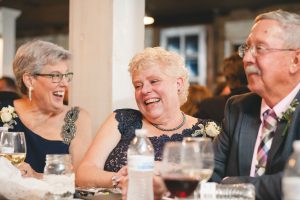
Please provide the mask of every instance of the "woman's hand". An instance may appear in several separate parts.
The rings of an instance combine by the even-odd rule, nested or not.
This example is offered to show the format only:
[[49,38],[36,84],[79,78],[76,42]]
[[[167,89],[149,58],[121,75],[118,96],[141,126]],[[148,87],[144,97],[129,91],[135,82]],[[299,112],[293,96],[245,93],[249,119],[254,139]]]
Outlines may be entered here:
[[19,165],[15,166],[20,170],[23,177],[31,177],[35,178],[42,179],[43,175],[42,173],[38,173],[34,170],[31,167],[28,163],[24,162],[20,163]]
[[153,178],[153,182],[154,196],[154,200],[161,200],[163,196],[163,195],[167,193],[167,190],[164,183],[162,178],[160,177],[162,176],[154,176]]
[[[116,178],[116,183],[115,187],[122,189],[124,186],[125,183],[127,185],[127,179],[128,175],[127,166],[125,166],[121,168],[114,177]],[[127,188],[127,186],[125,187]]]

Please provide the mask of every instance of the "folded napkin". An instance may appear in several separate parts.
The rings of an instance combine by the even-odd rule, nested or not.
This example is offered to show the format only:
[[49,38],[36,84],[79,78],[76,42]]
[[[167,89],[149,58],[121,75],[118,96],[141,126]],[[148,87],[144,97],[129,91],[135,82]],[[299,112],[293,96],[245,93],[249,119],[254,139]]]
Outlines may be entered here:
[[2,196],[6,198],[6,199],[23,200],[36,200],[43,199],[44,195],[49,191],[50,185],[45,182],[41,180],[33,178],[23,177],[22,178],[21,172],[6,159],[2,157],[0,157],[0,186],[1,184],[0,191],[0,197]]

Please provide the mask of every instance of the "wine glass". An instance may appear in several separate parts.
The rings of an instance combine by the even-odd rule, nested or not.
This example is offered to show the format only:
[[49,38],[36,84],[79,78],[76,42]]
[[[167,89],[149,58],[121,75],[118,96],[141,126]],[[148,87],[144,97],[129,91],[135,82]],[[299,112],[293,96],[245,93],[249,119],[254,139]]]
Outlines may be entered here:
[[167,188],[171,194],[171,197],[180,198],[185,198],[191,195],[197,187],[197,186],[201,177],[201,175],[198,170],[202,168],[202,160],[199,154],[199,145],[195,142],[190,142],[186,143],[180,142],[169,142],[165,144],[163,153],[163,157],[161,166],[160,171],[161,171],[161,175],[164,181]]
[[0,139],[0,156],[4,157],[10,161],[13,165],[17,165],[24,161],[26,156],[26,144],[25,137],[23,132],[2,132]]
[[199,157],[201,160],[201,164],[200,166],[194,173],[198,174],[198,177],[200,182],[199,187],[195,190],[194,194],[194,198],[196,199],[200,199],[200,184],[207,182],[209,180],[213,173],[214,165],[214,153],[212,145],[212,142],[210,138],[192,137],[187,137],[183,139],[183,143],[195,143],[198,145],[199,149]]

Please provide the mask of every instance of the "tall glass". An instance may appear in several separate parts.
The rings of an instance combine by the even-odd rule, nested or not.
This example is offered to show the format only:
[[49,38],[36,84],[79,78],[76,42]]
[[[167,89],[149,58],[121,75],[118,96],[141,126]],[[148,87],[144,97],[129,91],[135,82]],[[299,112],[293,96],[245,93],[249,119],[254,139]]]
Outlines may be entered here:
[[165,145],[163,153],[163,158],[161,166],[161,174],[167,188],[171,194],[171,197],[175,197],[177,199],[189,197],[193,193],[197,186],[201,177],[199,173],[198,174],[198,169],[201,169],[202,164],[199,153],[199,146],[194,142],[185,143],[179,142],[170,142]]
[[1,138],[2,132],[8,132],[8,127],[6,127],[2,126],[2,128],[0,125],[0,140]]
[[212,142],[210,138],[192,137],[187,137],[183,139],[183,143],[187,144],[190,143],[197,144],[199,151],[198,155],[199,155],[201,166],[193,173],[198,174],[198,178],[200,182],[199,187],[195,190],[194,195],[194,199],[200,199],[200,184],[208,181],[212,175],[214,167],[214,154],[212,144]]
[[2,134],[2,132],[8,132],[8,127],[6,127],[2,126],[2,128],[0,125],[0,138]]
[[10,161],[13,165],[17,165],[24,161],[26,156],[26,144],[24,132],[2,132],[0,138],[0,156],[4,157]]

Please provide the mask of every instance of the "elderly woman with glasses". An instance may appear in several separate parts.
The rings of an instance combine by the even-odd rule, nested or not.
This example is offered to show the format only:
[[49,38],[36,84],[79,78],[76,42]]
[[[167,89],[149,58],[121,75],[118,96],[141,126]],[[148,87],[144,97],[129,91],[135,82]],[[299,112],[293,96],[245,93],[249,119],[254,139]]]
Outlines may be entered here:
[[[25,133],[27,147],[27,151],[25,161],[18,166],[24,176],[31,176],[40,177],[45,165],[45,160],[46,154],[71,154],[74,168],[76,170],[88,147],[92,139],[91,128],[91,120],[87,112],[81,108],[67,106],[63,104],[64,95],[69,83],[72,79],[73,73],[69,71],[71,56],[70,52],[59,46],[48,42],[36,40],[27,43],[21,46],[17,51],[13,64],[13,68],[16,79],[17,85],[24,96],[22,99],[6,102],[1,102],[0,108],[10,106],[14,107],[14,112],[18,115],[9,122],[5,121],[9,127],[9,131],[20,131]],[[2,117],[1,119],[2,125],[4,125]]]

